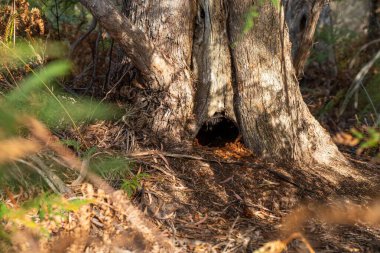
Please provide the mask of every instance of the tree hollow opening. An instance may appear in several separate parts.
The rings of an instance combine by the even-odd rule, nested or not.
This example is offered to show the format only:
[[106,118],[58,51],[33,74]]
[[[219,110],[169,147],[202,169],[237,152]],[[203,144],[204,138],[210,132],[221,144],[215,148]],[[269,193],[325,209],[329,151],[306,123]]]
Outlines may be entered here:
[[204,123],[200,129],[196,137],[199,144],[203,146],[214,147],[222,147],[228,143],[233,142],[237,139],[239,135],[239,131],[237,126],[234,121],[225,116],[221,113],[217,113]]

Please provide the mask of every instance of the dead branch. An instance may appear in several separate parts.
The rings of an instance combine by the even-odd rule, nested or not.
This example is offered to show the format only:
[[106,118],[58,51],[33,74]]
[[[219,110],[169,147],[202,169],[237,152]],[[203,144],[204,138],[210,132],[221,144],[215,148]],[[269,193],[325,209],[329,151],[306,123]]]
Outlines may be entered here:
[[71,185],[74,186],[80,185],[85,179],[87,175],[89,166],[89,159],[84,159],[82,162],[82,164],[79,175],[76,180],[73,181]]
[[110,79],[111,68],[112,64],[112,59],[114,43],[114,41],[112,38],[108,56],[109,60],[108,62],[108,66],[105,78],[102,89],[103,93],[105,89],[107,87],[108,87]]
[[43,179],[51,189],[54,193],[58,194],[62,194],[56,187],[54,184],[46,174],[38,167],[33,164],[22,159],[18,159],[14,160],[16,161],[25,165],[26,165],[36,171]]
[[49,179],[57,188],[61,195],[62,194],[66,194],[70,196],[74,195],[70,188],[68,188],[66,184],[54,173],[53,173],[51,169],[47,167],[41,159],[36,156],[30,156],[30,159],[36,163],[39,167],[45,174]]
[[376,39],[374,40],[373,40],[367,43],[362,46],[361,47],[357,52],[352,59],[349,64],[349,69],[352,69],[354,66],[358,58],[358,57],[362,51],[366,50],[368,47],[372,45],[380,42],[380,39]]
[[198,156],[189,155],[185,154],[181,154],[169,153],[156,150],[152,150],[150,151],[146,151],[131,153],[127,155],[127,157],[132,158],[142,157],[149,156],[157,155],[158,156],[162,155],[162,156],[174,158],[179,158],[195,160],[201,161],[218,163],[229,164],[234,164],[241,165],[245,163],[241,162],[231,161],[226,161],[214,159],[209,159]]

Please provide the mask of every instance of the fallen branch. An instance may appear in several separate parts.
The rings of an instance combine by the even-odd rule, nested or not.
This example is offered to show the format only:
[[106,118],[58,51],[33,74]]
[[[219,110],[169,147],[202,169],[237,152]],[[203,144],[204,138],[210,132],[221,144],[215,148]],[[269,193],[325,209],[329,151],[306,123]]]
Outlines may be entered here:
[[146,151],[131,153],[127,155],[127,157],[132,158],[143,157],[155,155],[159,156],[161,155],[167,157],[176,158],[180,158],[194,160],[210,162],[216,163],[231,164],[241,165],[246,164],[242,162],[230,161],[226,161],[214,159],[208,159],[203,157],[190,155],[185,154],[181,154],[169,153],[161,151],[156,150],[152,150],[150,151]]
[[41,159],[36,156],[30,156],[30,159],[36,163],[39,167],[46,175],[52,183],[56,186],[60,193],[61,194],[66,194],[70,196],[73,196],[73,193],[70,188],[68,188],[66,184],[54,173],[53,173],[51,169],[47,167]]
[[380,39],[376,39],[374,40],[369,42],[362,46],[357,52],[350,62],[349,67],[349,69],[352,69],[354,66],[361,52],[368,48],[368,47],[372,45],[380,42]]
[[22,159],[18,159],[14,160],[16,161],[25,165],[26,165],[36,171],[43,179],[54,193],[58,194],[62,194],[56,187],[52,181],[51,183],[51,181],[41,169],[33,164]]
[[85,179],[87,175],[89,166],[89,159],[84,159],[82,162],[82,163],[79,175],[76,180],[74,180],[71,184],[72,186],[76,186],[82,184]]

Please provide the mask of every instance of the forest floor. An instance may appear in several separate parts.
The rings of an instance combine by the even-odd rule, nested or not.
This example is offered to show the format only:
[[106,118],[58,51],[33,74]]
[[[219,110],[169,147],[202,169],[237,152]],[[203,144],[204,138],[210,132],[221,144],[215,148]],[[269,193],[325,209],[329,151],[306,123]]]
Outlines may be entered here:
[[[361,184],[348,181],[339,182],[339,186],[330,186],[316,177],[309,171],[280,166],[263,161],[250,151],[238,140],[216,147],[201,146],[196,140],[192,150],[179,150],[167,152],[139,147],[139,143],[130,135],[125,124],[101,121],[82,128],[82,137],[90,147],[98,147],[98,152],[125,157],[133,163],[134,174],[144,173],[149,176],[141,181],[141,187],[132,198],[133,203],[145,213],[152,223],[174,242],[178,252],[253,252],[269,242],[287,244],[287,252],[308,252],[308,242],[315,252],[380,252],[380,225],[370,225],[377,222],[367,218],[372,212],[380,212],[379,192],[380,188],[380,166],[364,155],[356,156],[349,147],[340,147],[347,158],[367,181]],[[130,232],[130,225],[121,211],[117,211],[113,203],[106,199],[103,192],[86,184],[74,188],[77,197],[95,198],[99,200],[96,204],[92,204],[85,210],[73,215],[71,220],[60,227],[48,225],[48,229],[53,232],[50,240],[40,241],[46,252],[127,252],[136,248],[136,242]],[[74,132],[63,132],[58,134],[60,138],[78,139]],[[120,189],[120,179],[104,178],[116,189]],[[287,217],[294,215],[299,220],[294,223],[287,223]],[[77,227],[86,227],[84,234]],[[268,250],[263,252],[282,252]],[[27,238],[26,234],[19,238]]]
[[[360,220],[366,220],[354,207],[366,208],[372,205],[376,199],[379,187],[380,173],[378,166],[367,161],[362,157],[355,157],[351,154],[347,156],[364,177],[374,180],[371,184],[353,185],[348,182],[341,182],[341,186],[334,190],[317,183],[306,171],[303,176],[296,170],[267,163],[259,159],[237,141],[221,147],[210,148],[194,144],[194,148],[191,152],[187,151],[171,153],[161,151],[147,150],[135,151],[125,155],[135,163],[135,169],[150,175],[143,180],[142,187],[133,198],[133,203],[146,213],[151,221],[166,235],[175,241],[178,252],[252,252],[270,241],[285,240],[294,232],[299,232],[305,236],[289,243],[287,252],[307,252],[307,245],[301,240],[305,238],[316,252],[380,252],[380,226],[371,226]],[[115,227],[106,226],[97,214],[91,214],[86,216],[91,225],[88,240],[84,245],[85,252],[111,252],[92,245],[95,242],[108,242],[113,245],[121,239],[115,235]],[[301,212],[299,219],[306,221],[298,226],[284,225],[284,220],[296,207],[306,206],[308,213]],[[107,139],[103,134],[121,130],[113,130],[102,125],[102,131],[88,132],[88,136],[94,139]],[[337,224],[340,216],[353,216],[356,222],[346,220],[346,224]],[[334,213],[333,221],[317,215],[328,215]],[[128,241],[118,245],[121,250],[128,248]],[[123,220],[118,220],[119,226],[124,226]],[[56,247],[54,252],[60,252]]]

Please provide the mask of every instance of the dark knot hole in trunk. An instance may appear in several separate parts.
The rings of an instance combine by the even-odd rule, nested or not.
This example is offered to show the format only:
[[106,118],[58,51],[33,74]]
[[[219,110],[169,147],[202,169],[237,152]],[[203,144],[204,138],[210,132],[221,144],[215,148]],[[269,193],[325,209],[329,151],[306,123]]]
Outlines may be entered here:
[[239,131],[237,126],[234,121],[223,115],[223,113],[216,113],[215,115],[204,123],[197,134],[196,138],[199,144],[203,146],[216,147],[222,147],[228,143],[233,142],[237,139],[239,135]]

